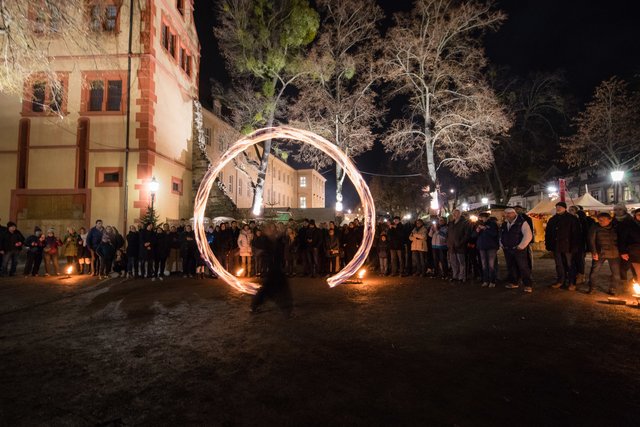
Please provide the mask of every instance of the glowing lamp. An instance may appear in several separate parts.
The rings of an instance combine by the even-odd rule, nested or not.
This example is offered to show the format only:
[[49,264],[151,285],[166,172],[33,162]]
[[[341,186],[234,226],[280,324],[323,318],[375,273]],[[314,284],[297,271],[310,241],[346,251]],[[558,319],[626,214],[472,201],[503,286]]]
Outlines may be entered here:
[[483,197],[481,200],[482,204],[488,204],[489,199],[487,197]]
[[462,209],[465,211],[468,211],[469,210],[469,206],[468,203],[463,203],[462,205]]
[[558,189],[554,186],[548,186],[547,188],[547,192],[551,194],[552,193],[557,193],[558,191]]
[[473,222],[477,222],[478,220],[478,216],[474,215],[470,215],[469,219]]
[[154,176],[152,179],[150,183],[149,184],[149,189],[150,193],[155,194],[159,191],[159,183]]
[[624,171],[619,170],[615,170],[610,172],[611,176],[613,182],[620,182],[623,180],[624,176]]
[[336,201],[336,211],[338,212],[342,212],[343,210],[343,206],[342,202],[338,201],[337,203]]

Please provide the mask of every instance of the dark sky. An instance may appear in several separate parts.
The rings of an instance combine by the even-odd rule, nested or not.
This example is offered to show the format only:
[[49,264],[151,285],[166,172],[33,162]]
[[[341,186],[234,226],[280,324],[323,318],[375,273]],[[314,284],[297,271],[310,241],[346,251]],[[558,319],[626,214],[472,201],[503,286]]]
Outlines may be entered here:
[[[508,19],[498,32],[487,36],[485,44],[488,58],[493,64],[509,67],[513,73],[524,76],[535,71],[564,71],[568,86],[566,90],[580,102],[588,101],[596,85],[603,80],[615,75],[628,79],[640,73],[640,26],[639,22],[640,2],[631,0],[586,1],[568,0],[497,0],[496,5],[507,13]],[[195,0],[196,23],[201,45],[200,96],[203,104],[210,105],[210,77],[223,81],[228,78],[211,30],[215,19],[213,11],[215,0]],[[364,171],[380,172],[385,156],[381,146],[377,143],[375,149],[357,159],[358,166]],[[412,1],[404,0],[385,0],[379,2],[388,14],[409,9]],[[327,188],[328,206],[334,203],[335,182],[331,173],[324,175],[329,179]],[[345,196],[346,205],[354,206],[358,201],[353,189],[347,189]]]

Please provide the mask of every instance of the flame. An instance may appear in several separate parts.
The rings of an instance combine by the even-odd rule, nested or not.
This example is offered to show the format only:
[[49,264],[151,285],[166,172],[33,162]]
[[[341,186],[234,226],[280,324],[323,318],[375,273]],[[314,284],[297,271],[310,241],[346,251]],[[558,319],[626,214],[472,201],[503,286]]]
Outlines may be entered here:
[[73,271],[73,267],[72,266],[68,266],[70,267],[67,267],[66,271],[67,275],[71,275]]
[[236,276],[239,277],[243,274],[244,270],[245,269],[241,268],[236,271]]
[[633,286],[633,291],[635,295],[640,295],[640,284],[634,282],[632,286]]
[[359,279],[363,279],[363,277],[364,277],[366,273],[366,269],[362,268],[364,269],[361,269],[358,273],[358,277]]
[[369,189],[354,163],[347,154],[333,143],[311,132],[286,126],[259,129],[237,141],[215,162],[211,165],[200,184],[194,203],[194,231],[199,250],[208,266],[222,279],[229,285],[242,292],[250,294],[255,294],[260,285],[249,281],[240,280],[232,274],[226,271],[214,255],[207,241],[205,230],[204,218],[210,191],[220,171],[238,155],[247,149],[261,142],[271,139],[285,139],[310,145],[322,151],[334,160],[345,172],[352,182],[361,200],[364,223],[364,230],[362,243],[352,260],[337,274],[328,278],[327,282],[331,288],[344,282],[358,272],[365,262],[372,246],[375,233],[375,225],[376,213],[374,201]]

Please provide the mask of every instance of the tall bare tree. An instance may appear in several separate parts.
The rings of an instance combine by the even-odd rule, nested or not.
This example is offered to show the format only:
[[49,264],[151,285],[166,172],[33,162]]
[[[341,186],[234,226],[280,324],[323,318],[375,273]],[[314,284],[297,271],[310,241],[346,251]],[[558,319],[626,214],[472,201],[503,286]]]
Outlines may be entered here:
[[486,82],[483,73],[486,61],[480,38],[486,31],[495,30],[505,18],[504,13],[493,9],[491,3],[481,3],[474,1],[436,0],[417,0],[410,12],[397,14],[394,26],[389,30],[384,44],[386,77],[393,87],[392,96],[401,95],[408,105],[403,117],[392,122],[383,142],[387,151],[393,153],[393,157],[409,159],[411,164],[426,171],[433,182],[437,184],[439,168],[445,167],[458,176],[467,176],[471,173],[491,167],[493,160],[493,147],[498,142],[497,136],[509,130],[510,122],[493,91]]
[[[376,94],[371,87],[380,75],[375,53],[379,48],[379,33],[376,26],[383,16],[382,9],[366,0],[318,0],[317,4],[323,17],[319,36],[310,53],[311,62],[314,66],[311,73],[304,78],[305,84],[300,85],[300,93],[290,111],[291,123],[318,133],[334,143],[350,156],[356,156],[372,148],[375,139],[372,130],[384,111],[375,104]],[[309,163],[319,169],[331,164],[332,160],[317,149],[303,145],[294,158]],[[336,204],[341,209],[343,199],[342,190],[346,175],[342,168],[336,164]]]
[[[245,86],[247,82],[252,85],[255,105],[255,111],[242,119],[242,123],[237,123],[243,131],[247,132],[258,126],[273,126],[277,119],[277,111],[288,89],[298,79],[307,72],[304,50],[314,40],[319,24],[319,16],[306,0],[226,0],[219,3],[220,23],[214,30],[229,69],[235,77],[236,85]],[[264,143],[264,148],[258,170],[257,182],[254,188],[253,207],[254,214],[259,213],[263,202],[263,191],[272,141],[267,139]]]
[[[52,48],[64,48],[67,52],[85,55],[101,52],[99,33],[91,26],[96,25],[109,25],[108,17],[101,15],[106,9],[98,3],[91,3],[84,0],[0,0],[0,92],[22,96],[25,79],[33,72],[38,72],[40,80],[46,79],[55,92],[59,89],[60,81],[54,64],[55,58],[51,52]],[[94,10],[102,13],[93,17]]]
[[590,166],[605,167],[613,169],[640,169],[640,126],[637,121],[640,116],[640,94],[630,92],[626,82],[616,77],[613,77],[603,82],[595,89],[594,97],[586,106],[585,110],[581,112],[574,118],[573,123],[577,133],[561,141],[563,159],[569,166]]

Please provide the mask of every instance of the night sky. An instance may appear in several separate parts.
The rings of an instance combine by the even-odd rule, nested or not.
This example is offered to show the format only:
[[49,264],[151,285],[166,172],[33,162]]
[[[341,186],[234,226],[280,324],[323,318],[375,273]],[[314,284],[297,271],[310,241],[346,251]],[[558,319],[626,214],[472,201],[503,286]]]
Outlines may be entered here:
[[[496,65],[509,67],[514,74],[524,76],[537,71],[562,71],[567,81],[567,91],[580,104],[588,101],[598,83],[614,75],[627,79],[640,74],[640,26],[638,22],[639,2],[630,0],[607,1],[549,0],[497,0],[496,5],[508,14],[508,18],[499,31],[486,37],[485,47],[490,62]],[[223,82],[229,80],[211,30],[215,20],[214,8],[215,0],[195,0],[196,23],[201,45],[200,98],[204,105],[211,105],[209,80],[213,78]],[[375,148],[357,159],[357,164],[363,171],[381,172],[385,152],[377,142]],[[412,2],[407,0],[389,0],[380,2],[388,15],[401,10],[408,10]],[[327,206],[332,206],[335,201],[335,181],[332,173],[327,173]],[[345,192],[345,205],[350,208],[357,204],[357,196],[349,185]]]

